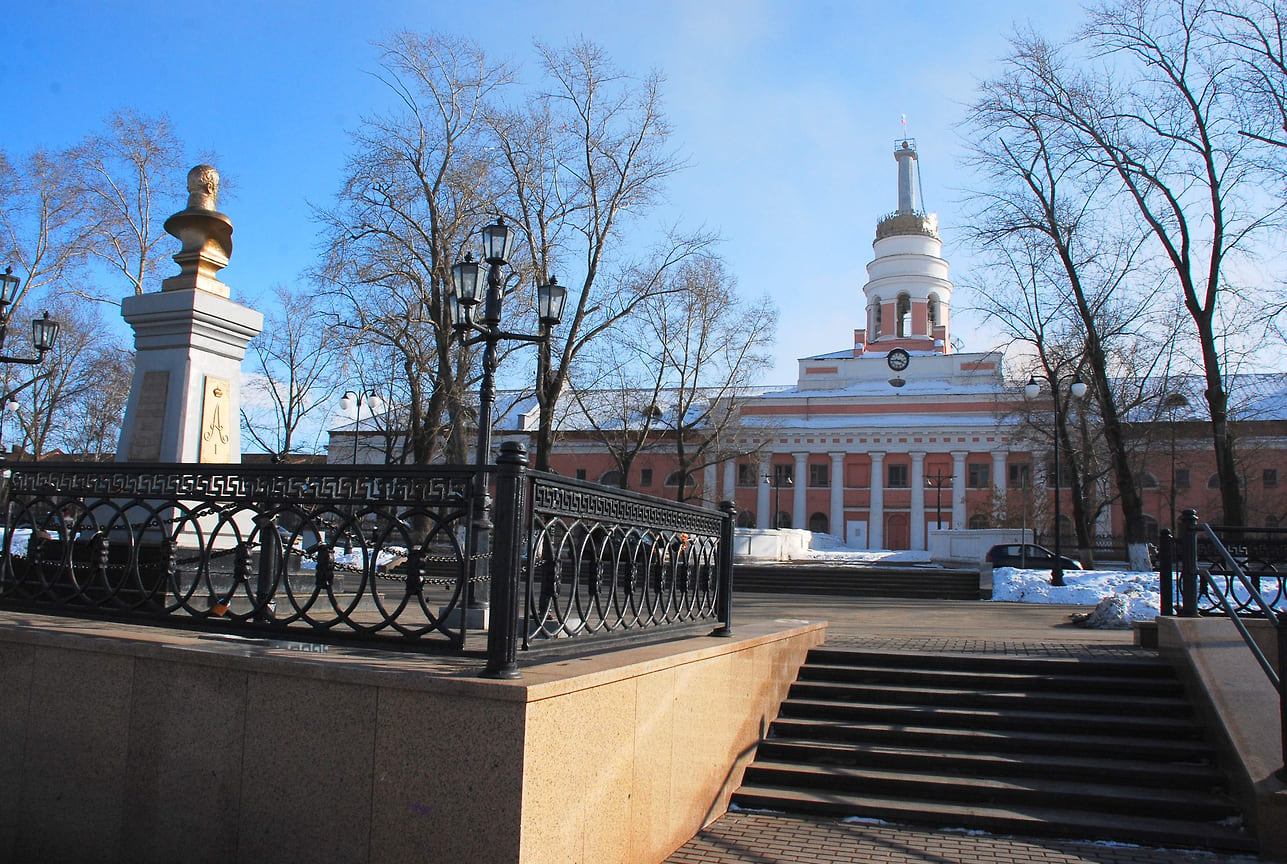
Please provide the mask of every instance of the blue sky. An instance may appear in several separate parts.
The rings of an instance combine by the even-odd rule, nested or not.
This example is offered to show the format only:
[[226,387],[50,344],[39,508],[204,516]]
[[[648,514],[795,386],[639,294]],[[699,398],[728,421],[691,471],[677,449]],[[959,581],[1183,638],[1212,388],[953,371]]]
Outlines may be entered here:
[[[959,201],[970,180],[957,166],[963,145],[954,128],[979,79],[991,74],[1016,21],[1058,38],[1073,32],[1082,14],[1073,2],[849,2],[680,0],[646,3],[564,2],[277,2],[204,4],[45,0],[15,5],[5,13],[5,48],[0,53],[0,147],[14,154],[70,145],[118,107],[169,115],[193,153],[214,153],[218,169],[235,180],[235,195],[219,203],[236,226],[234,258],[222,275],[239,301],[261,308],[271,286],[297,280],[318,254],[310,204],[327,205],[337,188],[351,130],[388,96],[370,74],[378,62],[374,42],[399,29],[438,30],[472,37],[534,77],[533,40],[557,44],[580,34],[598,43],[626,70],[639,73],[655,68],[666,74],[665,98],[676,144],[692,166],[673,181],[660,219],[716,228],[725,239],[721,251],[746,294],[770,293],[781,310],[777,368],[766,383],[793,383],[796,357],[846,348],[862,318],[861,292],[877,218],[897,206],[893,147],[903,113],[920,149],[926,209],[936,210],[957,284],[970,262],[958,245]],[[957,289],[952,332],[971,350],[990,348],[996,339],[965,311],[972,298]],[[848,239],[834,259],[823,241],[838,234]]]

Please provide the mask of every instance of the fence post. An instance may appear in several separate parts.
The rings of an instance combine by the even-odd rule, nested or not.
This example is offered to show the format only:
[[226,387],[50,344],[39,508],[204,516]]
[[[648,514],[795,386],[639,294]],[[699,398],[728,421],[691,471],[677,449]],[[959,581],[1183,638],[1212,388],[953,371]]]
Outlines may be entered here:
[[1181,616],[1186,617],[1197,617],[1198,612],[1197,533],[1198,517],[1195,509],[1185,509],[1181,515],[1180,524],[1181,582]]
[[731,618],[732,595],[734,531],[737,511],[733,501],[722,501],[720,506],[723,516],[720,532],[720,541],[718,555],[718,574],[719,582],[717,596],[717,613],[722,625],[712,632],[713,636],[727,637],[732,635]]
[[1287,611],[1276,611],[1278,654],[1280,725],[1280,742],[1284,764],[1275,772],[1280,780],[1287,782],[1287,675],[1283,675],[1287,670]]
[[1174,580],[1173,576],[1174,556],[1174,539],[1172,533],[1169,529],[1163,529],[1159,535],[1159,558],[1160,600],[1160,616],[1173,616],[1175,612],[1174,605]]
[[259,561],[255,596],[255,621],[270,622],[274,620],[275,604],[272,598],[274,585],[277,579],[280,539],[277,534],[276,524],[274,518],[260,515],[255,520],[259,535]]
[[517,679],[521,677],[517,664],[518,624],[520,609],[520,568],[526,533],[524,529],[527,455],[525,448],[517,442],[503,442],[500,448],[496,488],[490,595],[491,619],[487,642],[487,665],[481,677],[504,679]]

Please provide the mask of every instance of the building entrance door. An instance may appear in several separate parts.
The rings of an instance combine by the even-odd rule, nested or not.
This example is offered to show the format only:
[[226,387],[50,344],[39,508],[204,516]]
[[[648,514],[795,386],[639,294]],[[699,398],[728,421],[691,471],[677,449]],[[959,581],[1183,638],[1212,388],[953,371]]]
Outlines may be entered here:
[[910,549],[910,531],[908,514],[894,513],[887,516],[886,523],[886,548],[893,550],[905,550]]

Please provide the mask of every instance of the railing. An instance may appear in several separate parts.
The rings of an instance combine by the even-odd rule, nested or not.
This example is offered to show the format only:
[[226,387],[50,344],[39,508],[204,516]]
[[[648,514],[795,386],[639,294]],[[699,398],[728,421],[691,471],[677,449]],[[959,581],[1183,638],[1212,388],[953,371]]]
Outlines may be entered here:
[[[525,450],[518,444],[506,443],[498,460],[495,572],[492,587],[493,628],[489,635],[489,676],[513,677],[516,650],[556,645],[564,638],[607,637],[643,631],[717,624],[716,635],[731,634],[732,534],[736,511],[727,503],[720,512],[641,496],[559,476],[528,471]],[[505,558],[501,550],[520,548],[509,537],[523,537],[521,557]]]
[[465,639],[465,616],[459,614],[470,575],[467,536],[478,501],[472,470],[445,466],[410,471],[400,466],[325,467],[28,463],[10,467],[0,570],[0,603],[78,614],[159,620],[178,625],[313,638],[389,639],[416,642],[437,639],[460,648]]
[[[519,445],[505,444],[496,468],[373,466],[233,466],[23,463],[11,466],[4,496],[4,535],[0,545],[0,606],[313,641],[365,640],[407,646],[464,648],[471,615],[465,613],[471,585],[491,578],[487,676],[517,677],[516,651],[594,638],[682,631],[714,623],[718,635],[730,633],[733,508],[718,512],[527,470],[526,453]],[[483,481],[495,478],[494,526]],[[483,550],[470,561],[469,548]]]
[[[1265,618],[1274,626],[1280,670],[1287,661],[1287,596],[1284,592],[1287,564],[1287,530],[1216,526],[1199,522],[1196,510],[1185,510],[1181,517],[1178,536],[1173,544],[1164,531],[1161,553],[1162,615],[1174,614],[1177,608],[1182,616],[1223,615],[1229,618],[1279,695],[1282,752],[1287,760],[1287,692],[1280,675],[1251,634],[1244,619]],[[1177,556],[1179,561],[1178,603],[1174,593],[1177,587],[1171,572]],[[1287,780],[1287,763],[1277,773]]]

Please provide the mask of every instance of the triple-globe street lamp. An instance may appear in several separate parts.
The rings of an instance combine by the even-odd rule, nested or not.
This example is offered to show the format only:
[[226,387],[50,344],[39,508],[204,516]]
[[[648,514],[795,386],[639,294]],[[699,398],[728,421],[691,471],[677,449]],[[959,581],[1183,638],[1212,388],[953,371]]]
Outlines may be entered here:
[[508,264],[516,234],[499,216],[495,223],[482,227],[483,263],[487,265],[484,294],[480,296],[482,264],[468,254],[452,267],[452,285],[446,297],[447,316],[454,335],[462,346],[484,345],[478,412],[478,425],[475,455],[476,476],[482,505],[475,521],[470,546],[468,606],[475,608],[484,607],[474,598],[474,584],[488,578],[482,554],[487,548],[490,528],[483,470],[490,460],[495,391],[495,373],[498,363],[497,344],[502,341],[516,341],[541,344],[548,343],[553,327],[561,322],[567,291],[553,276],[548,283],[537,285],[538,313],[541,331],[536,335],[508,332],[500,329],[505,292],[502,268]]
[[[1059,454],[1060,428],[1060,407],[1058,382],[1055,380],[1050,382],[1054,413],[1053,441],[1054,476],[1054,559],[1051,572],[1051,586],[1064,586],[1064,572],[1061,555],[1061,466]],[[1024,388],[1024,393],[1028,400],[1034,400],[1041,394],[1041,387],[1033,375]],[[1070,395],[1079,400],[1084,397],[1088,386],[1077,378],[1069,387]]]

